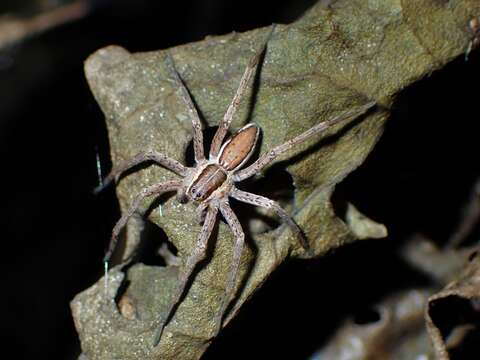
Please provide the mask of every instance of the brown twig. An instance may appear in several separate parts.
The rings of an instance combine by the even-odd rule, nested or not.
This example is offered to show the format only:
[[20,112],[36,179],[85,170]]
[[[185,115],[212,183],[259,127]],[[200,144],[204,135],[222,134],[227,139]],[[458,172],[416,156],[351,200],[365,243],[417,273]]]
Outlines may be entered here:
[[86,15],[89,9],[88,3],[84,0],[79,0],[67,5],[61,6],[32,17],[24,19],[7,15],[0,18],[0,50],[40,33],[59,25],[81,18]]
[[450,248],[455,248],[459,246],[473,230],[475,226],[479,223],[480,219],[480,179],[475,183],[470,195],[468,202],[464,208],[463,215],[457,227],[448,241],[447,246]]

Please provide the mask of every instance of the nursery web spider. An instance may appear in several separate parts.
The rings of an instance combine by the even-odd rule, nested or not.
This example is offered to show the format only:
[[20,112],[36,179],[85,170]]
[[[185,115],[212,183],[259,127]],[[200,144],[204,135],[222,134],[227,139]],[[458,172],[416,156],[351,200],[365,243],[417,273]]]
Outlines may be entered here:
[[202,126],[200,118],[187,90],[176,69],[172,58],[167,52],[166,63],[176,86],[180,89],[181,96],[191,116],[193,128],[193,143],[195,163],[194,167],[187,167],[161,153],[154,151],[141,152],[129,161],[112,170],[106,178],[102,188],[112,181],[117,180],[122,173],[136,165],[150,160],[180,175],[184,179],[166,181],[146,187],[136,197],[131,205],[113,228],[111,240],[103,262],[107,267],[121,230],[145,198],[169,192],[176,192],[179,203],[194,202],[198,204],[198,212],[203,224],[192,253],[187,258],[180,270],[177,287],[167,312],[159,320],[159,326],[155,335],[154,346],[158,344],[165,326],[173,314],[173,310],[183,295],[186,285],[196,266],[205,256],[208,241],[220,211],[234,235],[235,241],[232,262],[220,310],[215,318],[216,334],[221,330],[223,316],[234,294],[234,287],[245,238],[241,224],[229,204],[230,197],[243,202],[272,210],[289,226],[298,237],[302,246],[308,249],[308,243],[299,227],[289,214],[274,201],[268,198],[238,189],[235,184],[257,174],[277,157],[303,141],[341,121],[359,116],[373,106],[375,102],[370,102],[353,110],[345,112],[326,121],[321,122],[290,140],[273,148],[250,165],[242,169],[254,151],[259,135],[260,129],[256,124],[250,123],[241,128],[228,139],[224,141],[235,113],[254,73],[274,29],[272,25],[271,31],[246,67],[237,90],[213,138],[207,158],[204,153]]

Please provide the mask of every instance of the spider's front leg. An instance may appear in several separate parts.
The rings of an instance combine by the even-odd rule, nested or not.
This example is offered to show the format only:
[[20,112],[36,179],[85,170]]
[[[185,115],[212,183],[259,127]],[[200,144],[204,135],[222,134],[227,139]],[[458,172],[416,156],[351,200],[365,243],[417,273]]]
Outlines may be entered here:
[[260,60],[261,56],[265,49],[269,40],[274,32],[275,24],[271,26],[271,30],[265,38],[261,46],[250,60],[243,74],[236,92],[221,122],[220,123],[212,141],[209,156],[210,154],[210,159],[214,158],[218,155],[224,139],[227,133],[235,113],[238,108],[247,88],[251,78],[255,72]]
[[209,238],[215,225],[218,211],[218,207],[214,205],[210,205],[208,208],[204,223],[200,233],[197,238],[193,252],[189,256],[185,264],[181,269],[179,275],[177,287],[175,293],[174,293],[167,310],[160,318],[158,327],[155,334],[153,345],[157,346],[161,338],[164,328],[170,319],[185,290],[187,284],[197,264],[205,257],[208,241]]
[[96,194],[100,192],[105,188],[113,181],[117,181],[121,174],[133,167],[147,161],[153,161],[158,164],[178,174],[178,175],[185,176],[187,173],[187,168],[176,160],[170,158],[162,153],[154,151],[148,151],[144,152],[140,152],[130,160],[124,162],[119,166],[114,168],[107,176],[103,181],[103,184],[99,186],[94,189],[94,193]]
[[175,64],[170,52],[167,51],[166,56],[166,63],[176,85],[180,90],[180,95],[190,114],[191,115],[193,132],[193,138],[194,154],[196,163],[202,162],[205,158],[204,152],[203,143],[202,123],[200,117],[196,108],[191,98],[188,90],[184,84],[176,68],[175,69]]

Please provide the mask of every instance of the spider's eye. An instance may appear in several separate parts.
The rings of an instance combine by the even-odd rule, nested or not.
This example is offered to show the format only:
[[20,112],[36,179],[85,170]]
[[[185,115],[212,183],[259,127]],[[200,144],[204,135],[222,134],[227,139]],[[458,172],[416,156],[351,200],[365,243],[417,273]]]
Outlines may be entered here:
[[193,186],[191,189],[191,195],[195,200],[199,200],[197,199],[201,198],[201,194],[196,186]]

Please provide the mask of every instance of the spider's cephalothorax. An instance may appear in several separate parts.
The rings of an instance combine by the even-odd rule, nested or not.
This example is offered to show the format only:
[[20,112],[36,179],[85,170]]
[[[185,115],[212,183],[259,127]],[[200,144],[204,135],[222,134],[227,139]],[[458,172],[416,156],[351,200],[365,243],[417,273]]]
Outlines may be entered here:
[[234,114],[253,75],[268,41],[274,30],[274,26],[253,58],[249,62],[241,79],[240,84],[224,116],[212,141],[208,157],[204,155],[202,125],[197,111],[175,67],[172,57],[167,53],[166,62],[172,77],[191,116],[193,128],[193,142],[195,161],[194,167],[187,167],[161,153],[154,151],[141,152],[131,160],[112,170],[105,180],[103,187],[120,176],[126,170],[144,161],[153,161],[183,177],[183,180],[171,180],[152,185],[143,189],[114,227],[109,247],[104,259],[107,266],[114,249],[119,233],[145,198],[167,192],[176,192],[178,200],[183,203],[190,201],[197,203],[203,225],[196,241],[194,249],[184,262],[179,273],[178,285],[167,311],[160,317],[154,345],[158,344],[165,326],[172,315],[173,310],[181,298],[189,278],[197,265],[205,256],[208,241],[220,211],[234,235],[235,239],[232,262],[226,285],[221,307],[215,320],[217,334],[220,329],[224,313],[233,295],[235,282],[240,262],[245,236],[239,221],[229,204],[229,197],[243,202],[272,210],[296,233],[303,247],[307,248],[308,244],[300,228],[285,210],[274,201],[268,198],[238,189],[235,184],[258,173],[277,157],[297,144],[341,121],[351,119],[364,113],[373,106],[373,101],[320,123],[290,140],[273,148],[247,167],[243,168],[254,150],[260,130],[256,124],[248,124],[237,131],[234,135],[224,142]]

